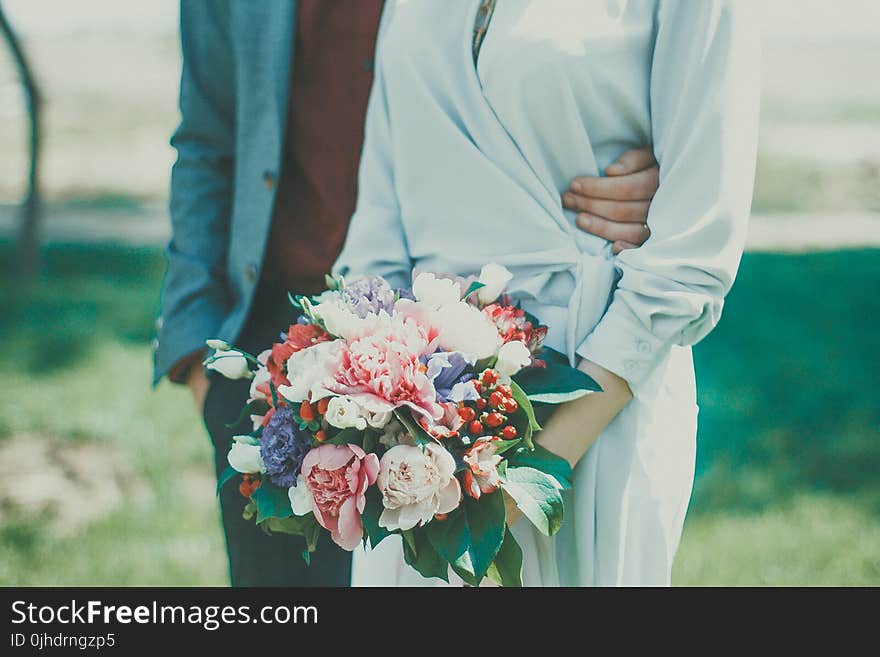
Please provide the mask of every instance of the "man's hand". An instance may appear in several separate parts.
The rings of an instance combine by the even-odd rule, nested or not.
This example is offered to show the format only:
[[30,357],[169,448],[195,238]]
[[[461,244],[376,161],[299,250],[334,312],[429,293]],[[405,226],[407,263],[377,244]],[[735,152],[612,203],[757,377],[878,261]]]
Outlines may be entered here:
[[579,212],[576,221],[578,227],[585,231],[613,242],[613,251],[616,255],[623,250],[640,246],[649,238],[650,232],[646,222],[651,201],[659,185],[659,167],[654,157],[652,147],[626,151],[618,160],[606,168],[604,177],[578,177],[573,180],[569,189],[563,195],[563,207]]
[[199,363],[195,363],[190,367],[187,375],[186,382],[192,394],[197,407],[200,412],[204,412],[204,403],[209,383],[204,367]]

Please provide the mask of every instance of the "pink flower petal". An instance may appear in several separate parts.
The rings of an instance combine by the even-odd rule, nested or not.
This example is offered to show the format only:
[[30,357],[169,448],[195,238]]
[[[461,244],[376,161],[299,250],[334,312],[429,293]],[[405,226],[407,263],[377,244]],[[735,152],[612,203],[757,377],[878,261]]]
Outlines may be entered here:
[[363,536],[363,528],[360,515],[357,511],[354,498],[350,498],[342,504],[336,530],[332,535],[334,542],[345,550],[352,551],[360,544]]

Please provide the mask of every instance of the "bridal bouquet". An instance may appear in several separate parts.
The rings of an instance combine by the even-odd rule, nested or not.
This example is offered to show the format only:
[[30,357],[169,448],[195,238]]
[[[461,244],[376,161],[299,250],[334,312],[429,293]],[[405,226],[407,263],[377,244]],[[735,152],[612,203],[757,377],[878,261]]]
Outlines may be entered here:
[[348,281],[328,277],[328,290],[317,297],[290,297],[303,314],[271,348],[254,357],[218,340],[207,341],[213,352],[204,364],[230,378],[251,378],[250,396],[236,424],[250,416],[253,432],[235,437],[219,487],[236,478],[246,503],[244,513],[267,531],[305,536],[307,561],[323,530],[343,549],[353,550],[363,541],[374,546],[391,534],[401,534],[405,560],[423,576],[447,579],[449,568],[475,586],[486,576],[501,585],[521,585],[522,552],[507,527],[503,490],[542,533],[552,536],[563,522],[562,490],[570,487],[570,465],[532,440],[540,427],[534,409],[571,400],[600,388],[589,376],[570,366],[565,356],[541,345],[548,329],[503,294],[511,275],[505,268],[490,263],[477,278],[465,279],[420,273],[411,288],[395,290],[381,277]]

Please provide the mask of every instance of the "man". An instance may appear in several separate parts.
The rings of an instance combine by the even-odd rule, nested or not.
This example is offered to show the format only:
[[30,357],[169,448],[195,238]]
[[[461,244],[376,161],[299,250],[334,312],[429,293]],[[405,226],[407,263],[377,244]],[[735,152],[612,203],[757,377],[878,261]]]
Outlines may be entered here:
[[[286,298],[287,292],[316,293],[342,246],[356,197],[356,176],[377,31],[382,7],[382,0],[268,0],[256,4],[225,0],[189,0],[181,3],[182,80],[180,94],[181,123],[171,142],[179,153],[173,169],[170,204],[172,231],[155,352],[154,383],[165,377],[189,385],[213,441],[217,474],[223,471],[233,434],[248,430],[243,426],[227,428],[247,396],[248,382],[207,378],[200,364],[206,338],[223,338],[252,352],[269,346],[296,317]],[[233,586],[346,586],[350,577],[350,556],[328,540],[320,545],[308,568],[299,556],[304,546],[301,537],[269,536],[241,515],[245,500],[233,484],[226,485],[219,494]],[[561,202],[578,213],[576,222],[583,229],[613,242],[615,252],[640,245],[650,236],[645,222],[659,173],[650,149],[626,152],[601,178],[576,178]]]

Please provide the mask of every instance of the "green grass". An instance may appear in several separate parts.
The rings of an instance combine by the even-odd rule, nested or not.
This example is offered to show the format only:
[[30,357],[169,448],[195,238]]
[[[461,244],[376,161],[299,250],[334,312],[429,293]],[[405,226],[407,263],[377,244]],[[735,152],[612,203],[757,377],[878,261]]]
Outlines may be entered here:
[[[880,585],[880,404],[874,383],[880,364],[880,340],[870,318],[880,316],[880,250],[804,255],[747,254],[720,327],[695,350],[701,409],[697,483],[675,570],[675,583],[692,585],[825,584]],[[0,525],[0,585],[205,585],[225,582],[225,558],[210,481],[210,445],[186,392],[164,383],[156,392],[149,389],[149,347],[163,263],[159,251],[106,246],[55,246],[46,250],[46,272],[41,281],[24,286],[4,276],[0,293],[0,438],[25,432],[45,435],[56,441],[95,440],[119,451],[146,485],[150,494],[127,501],[123,508],[71,537],[56,537],[39,518],[16,516]],[[10,262],[10,246],[0,244],[0,258]]]

